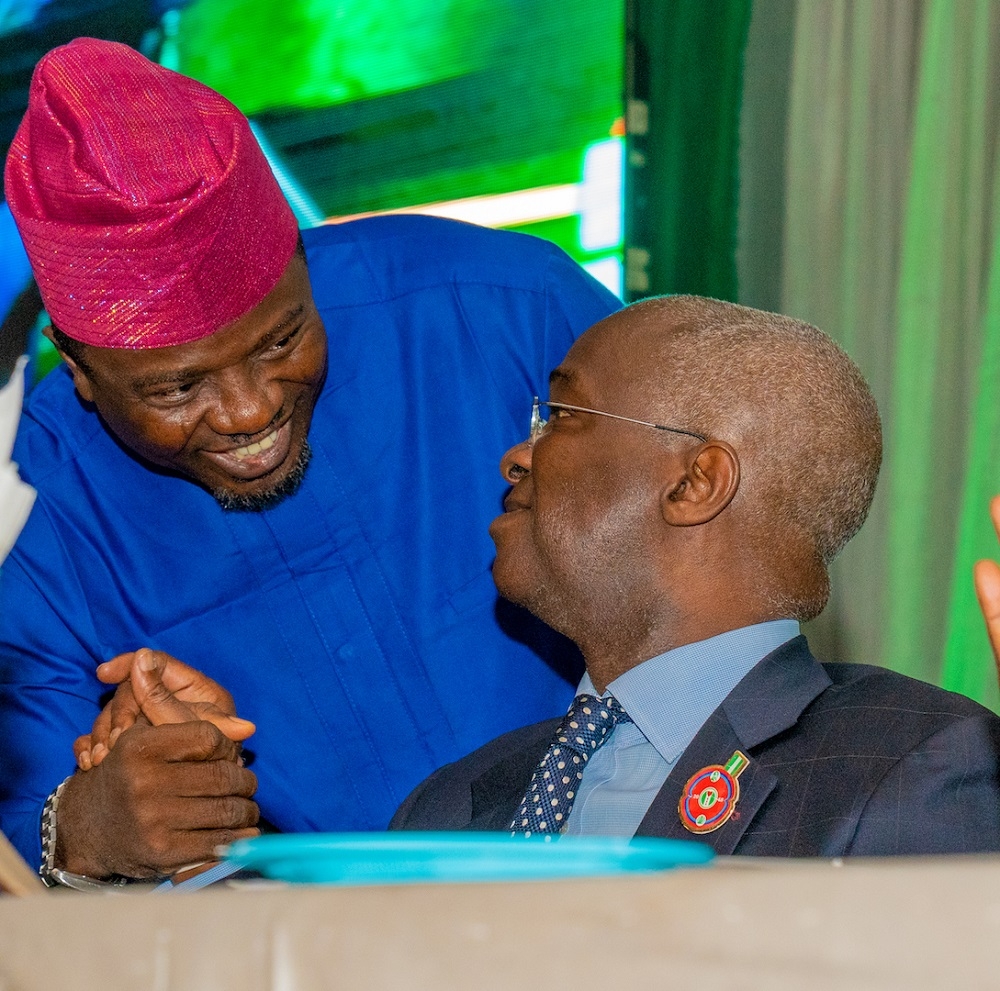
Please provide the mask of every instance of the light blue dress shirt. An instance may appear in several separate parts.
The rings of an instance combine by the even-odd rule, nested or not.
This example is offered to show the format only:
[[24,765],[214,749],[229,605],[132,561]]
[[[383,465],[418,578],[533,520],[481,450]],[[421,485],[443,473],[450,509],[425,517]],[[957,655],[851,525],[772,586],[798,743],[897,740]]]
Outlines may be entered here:
[[[632,836],[677,761],[705,721],[744,676],[771,651],[799,634],[799,624],[793,620],[778,620],[746,627],[671,650],[641,663],[610,683],[605,694],[616,698],[634,722],[617,725],[605,743],[588,761],[565,832],[569,835]],[[597,694],[589,677],[585,674],[576,693]]]

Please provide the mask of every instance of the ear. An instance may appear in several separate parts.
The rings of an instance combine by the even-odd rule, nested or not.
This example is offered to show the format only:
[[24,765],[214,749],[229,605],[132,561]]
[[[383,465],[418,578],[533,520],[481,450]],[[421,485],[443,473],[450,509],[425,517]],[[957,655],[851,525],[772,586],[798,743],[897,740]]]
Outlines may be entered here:
[[671,526],[691,526],[706,523],[713,519],[729,505],[738,490],[740,481],[740,464],[735,449],[724,441],[711,440],[692,452],[683,475],[679,479],[675,478],[662,491],[660,501],[661,513],[665,521]]
[[93,390],[86,370],[70,355],[59,346],[52,333],[51,325],[44,327],[42,333],[53,345],[71,372],[76,390],[86,402],[93,402]]

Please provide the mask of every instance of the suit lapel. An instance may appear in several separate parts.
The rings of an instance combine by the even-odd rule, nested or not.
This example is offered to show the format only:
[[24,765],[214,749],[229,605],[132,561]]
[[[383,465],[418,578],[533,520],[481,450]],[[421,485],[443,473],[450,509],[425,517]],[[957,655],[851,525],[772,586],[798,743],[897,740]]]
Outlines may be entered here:
[[561,720],[556,719],[537,724],[537,733],[519,748],[504,756],[471,782],[471,819],[466,829],[477,831],[507,831],[529,784],[533,772],[544,755]]
[[[702,727],[684,752],[643,819],[635,835],[699,840],[710,844],[718,854],[731,854],[778,783],[776,776],[757,765],[752,750],[793,726],[805,708],[831,684],[830,678],[809,651],[804,637],[800,636],[783,645],[766,657],[744,677]],[[724,765],[737,749],[743,752],[751,761],[738,777],[739,797],[728,820],[712,832],[695,834],[682,825],[679,807],[687,782],[699,771],[712,765]]]

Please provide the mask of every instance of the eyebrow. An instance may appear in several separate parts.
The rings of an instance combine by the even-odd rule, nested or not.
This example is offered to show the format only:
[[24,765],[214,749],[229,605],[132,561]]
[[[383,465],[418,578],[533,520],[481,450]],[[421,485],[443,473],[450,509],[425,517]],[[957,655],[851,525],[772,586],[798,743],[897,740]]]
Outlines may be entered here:
[[[137,392],[154,386],[187,382],[203,377],[206,373],[205,369],[191,368],[152,374],[133,381],[130,387]],[[251,350],[251,353],[259,353],[284,334],[287,330],[304,312],[305,304],[301,303],[286,313],[282,319],[258,341]]]
[[556,384],[570,385],[575,377],[571,372],[568,372],[560,367],[558,367],[549,374],[549,385],[550,387]]

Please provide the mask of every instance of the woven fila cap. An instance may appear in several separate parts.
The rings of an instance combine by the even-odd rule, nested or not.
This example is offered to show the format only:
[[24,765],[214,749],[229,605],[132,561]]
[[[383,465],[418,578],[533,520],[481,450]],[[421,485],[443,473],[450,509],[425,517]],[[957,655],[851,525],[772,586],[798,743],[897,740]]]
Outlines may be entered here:
[[37,65],[31,82],[28,110],[12,142],[5,169],[5,195],[26,249],[46,308],[54,324],[71,338],[96,346],[139,349],[181,344],[203,338],[250,311],[274,288],[296,249],[297,223],[244,116],[230,102],[202,84],[157,65],[123,44],[83,38],[49,52]]

